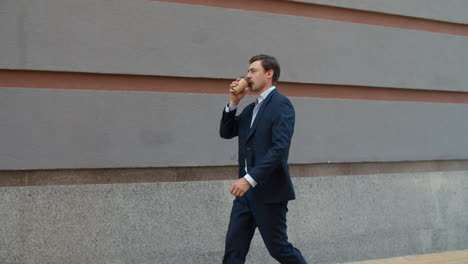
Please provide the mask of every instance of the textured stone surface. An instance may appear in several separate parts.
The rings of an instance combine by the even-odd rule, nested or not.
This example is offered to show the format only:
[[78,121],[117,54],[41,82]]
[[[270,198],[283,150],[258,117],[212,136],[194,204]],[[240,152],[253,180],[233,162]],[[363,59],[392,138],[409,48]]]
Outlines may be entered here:
[[[0,262],[13,264],[52,263],[219,263],[223,253],[224,241],[232,199],[227,191],[232,181],[197,182],[61,186],[0,188]],[[294,179],[298,200],[289,203],[288,228],[290,241],[302,251],[310,263],[332,263],[354,261],[464,249],[468,247],[468,171],[463,171],[423,173],[312,177]],[[277,263],[268,255],[257,232],[249,256],[249,263]]]

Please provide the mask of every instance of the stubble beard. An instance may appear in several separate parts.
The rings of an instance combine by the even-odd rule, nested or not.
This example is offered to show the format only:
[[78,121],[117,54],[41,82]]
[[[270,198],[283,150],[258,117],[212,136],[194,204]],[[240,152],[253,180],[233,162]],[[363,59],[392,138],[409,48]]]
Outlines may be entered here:
[[251,85],[250,90],[251,92],[256,93],[260,92],[263,88],[264,87],[264,83],[254,83],[254,85]]

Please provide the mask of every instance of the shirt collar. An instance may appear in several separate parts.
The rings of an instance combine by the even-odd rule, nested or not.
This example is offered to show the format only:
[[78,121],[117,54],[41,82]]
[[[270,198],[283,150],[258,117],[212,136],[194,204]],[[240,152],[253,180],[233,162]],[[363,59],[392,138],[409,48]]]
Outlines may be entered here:
[[277,87],[273,86],[272,87],[268,89],[261,94],[257,97],[258,101],[258,103],[261,103],[273,90]]

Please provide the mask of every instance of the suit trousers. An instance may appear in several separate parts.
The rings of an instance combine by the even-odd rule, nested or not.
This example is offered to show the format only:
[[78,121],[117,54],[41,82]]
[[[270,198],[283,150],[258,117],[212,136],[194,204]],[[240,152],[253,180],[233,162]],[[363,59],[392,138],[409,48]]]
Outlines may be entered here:
[[286,221],[287,205],[287,201],[279,203],[267,204],[255,200],[252,194],[252,189],[250,189],[241,197],[236,197],[233,203],[226,239],[225,250],[225,254],[223,260],[223,264],[237,264],[244,263],[256,228],[258,228],[264,242],[271,256],[283,264],[302,264],[307,263],[298,249],[294,248],[292,244],[288,242]]

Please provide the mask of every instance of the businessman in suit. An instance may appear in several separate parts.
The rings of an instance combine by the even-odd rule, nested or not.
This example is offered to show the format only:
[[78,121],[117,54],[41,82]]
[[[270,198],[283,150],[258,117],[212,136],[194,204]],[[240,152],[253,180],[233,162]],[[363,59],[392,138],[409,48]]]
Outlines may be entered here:
[[[238,85],[239,79],[231,83],[229,90],[230,101],[223,111],[220,127],[220,137],[228,139],[238,136],[238,146],[239,178],[230,189],[231,194],[235,196],[232,209],[227,233],[223,263],[230,264],[244,263],[249,249],[251,240],[257,227],[271,256],[281,263],[306,263],[300,251],[288,242],[286,221],[287,205],[289,200],[296,199],[287,164],[291,140],[294,130],[295,114],[294,109],[289,99],[278,92],[275,86],[280,74],[280,68],[277,60],[273,57],[261,54],[251,58],[247,76],[250,85],[241,93],[236,95],[233,88]],[[237,106],[248,90],[258,96],[256,101],[245,107],[240,115],[236,116]]]

